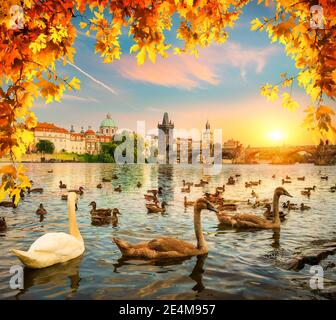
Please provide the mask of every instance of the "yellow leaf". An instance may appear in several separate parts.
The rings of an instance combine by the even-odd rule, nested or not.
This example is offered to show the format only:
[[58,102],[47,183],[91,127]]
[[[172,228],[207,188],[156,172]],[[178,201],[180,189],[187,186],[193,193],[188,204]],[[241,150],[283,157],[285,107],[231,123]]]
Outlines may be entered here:
[[152,47],[147,47],[147,50],[149,58],[154,65],[156,61],[156,53],[154,48]]
[[69,84],[72,88],[76,90],[80,90],[80,80],[78,78],[74,77],[69,83]]
[[79,27],[83,29],[87,27],[87,23],[83,22],[80,22],[79,26],[81,26]]
[[146,58],[146,47],[142,47],[140,50],[140,51],[137,55],[137,57],[136,55],[138,65],[142,65],[145,62]]
[[263,25],[261,21],[257,18],[256,18],[252,20],[251,23],[251,29],[252,31],[256,30],[263,27],[261,26]]
[[24,0],[24,6],[29,9],[30,9],[32,5],[31,4],[32,1],[30,0]]
[[130,49],[130,53],[135,52],[137,52],[139,49],[139,45],[137,44],[133,44],[135,45],[132,45]]
[[193,0],[186,0],[186,3],[188,7],[192,7],[193,5]]

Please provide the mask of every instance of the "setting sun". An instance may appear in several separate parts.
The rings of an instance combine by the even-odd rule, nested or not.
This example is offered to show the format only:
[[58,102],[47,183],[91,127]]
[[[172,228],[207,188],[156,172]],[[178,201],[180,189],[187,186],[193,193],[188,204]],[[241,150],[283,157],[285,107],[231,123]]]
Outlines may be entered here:
[[282,141],[284,138],[284,133],[282,131],[278,130],[274,130],[274,131],[269,132],[268,136],[270,140],[277,142]]

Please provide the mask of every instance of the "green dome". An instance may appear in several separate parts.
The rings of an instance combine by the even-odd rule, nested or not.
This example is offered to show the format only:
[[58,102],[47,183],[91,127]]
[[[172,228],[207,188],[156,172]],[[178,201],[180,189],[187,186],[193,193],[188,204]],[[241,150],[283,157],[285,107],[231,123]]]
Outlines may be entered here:
[[108,114],[106,118],[107,119],[105,119],[102,121],[100,126],[103,127],[117,127],[116,122],[112,119],[110,114]]

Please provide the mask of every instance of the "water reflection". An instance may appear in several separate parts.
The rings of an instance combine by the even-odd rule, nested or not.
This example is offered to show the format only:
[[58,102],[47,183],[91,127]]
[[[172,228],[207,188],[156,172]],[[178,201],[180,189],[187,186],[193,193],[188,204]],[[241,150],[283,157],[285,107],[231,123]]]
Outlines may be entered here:
[[[146,260],[130,258],[122,257],[118,259],[117,263],[113,264],[114,268],[113,272],[118,273],[120,268],[132,266],[134,263],[138,265],[144,266],[145,265],[159,267],[165,267],[170,266],[181,265],[188,260],[195,259],[195,257],[191,257],[177,258],[173,258],[150,260]],[[197,283],[191,289],[199,293],[205,289],[203,282],[204,266],[206,260],[209,254],[197,255],[195,264],[189,277]],[[170,271],[168,270],[162,272],[164,273]]]
[[280,230],[273,230],[273,235],[272,237],[274,241],[273,240],[272,246],[273,248],[278,249],[280,248]]
[[65,263],[55,265],[47,268],[39,269],[34,269],[24,268],[24,289],[19,292],[16,297],[19,298],[22,296],[32,288],[34,287],[43,286],[53,287],[64,286],[69,279],[69,283],[68,285],[72,292],[76,292],[78,290],[80,281],[80,266],[83,259],[83,255],[79,257]]
[[204,264],[207,258],[208,254],[198,255],[197,258],[196,263],[189,277],[196,282],[196,285],[191,289],[197,292],[200,292],[204,290],[205,288],[205,286],[203,284],[203,275],[205,271],[203,268],[204,268]]
[[158,164],[158,189],[160,186],[164,190],[164,194],[163,199],[164,200],[169,203],[174,197],[173,178],[174,180],[173,169],[173,165],[168,165],[164,164],[164,165],[160,164],[159,166]]

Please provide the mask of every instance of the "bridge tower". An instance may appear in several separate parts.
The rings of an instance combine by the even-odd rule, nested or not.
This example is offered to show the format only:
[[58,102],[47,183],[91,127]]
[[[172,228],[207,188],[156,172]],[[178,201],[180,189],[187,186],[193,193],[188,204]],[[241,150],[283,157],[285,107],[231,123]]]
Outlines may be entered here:
[[201,145],[201,162],[206,163],[207,163],[211,162],[211,158],[213,155],[213,134],[211,130],[209,121],[208,119],[205,126],[205,130],[203,131]]
[[[164,114],[162,123],[158,123],[159,135],[159,149],[160,151],[164,151],[165,155],[165,163],[169,163],[169,156],[170,152],[173,147],[173,135],[174,123],[170,120],[169,119],[168,114],[166,111]],[[169,144],[171,141],[171,147]]]

